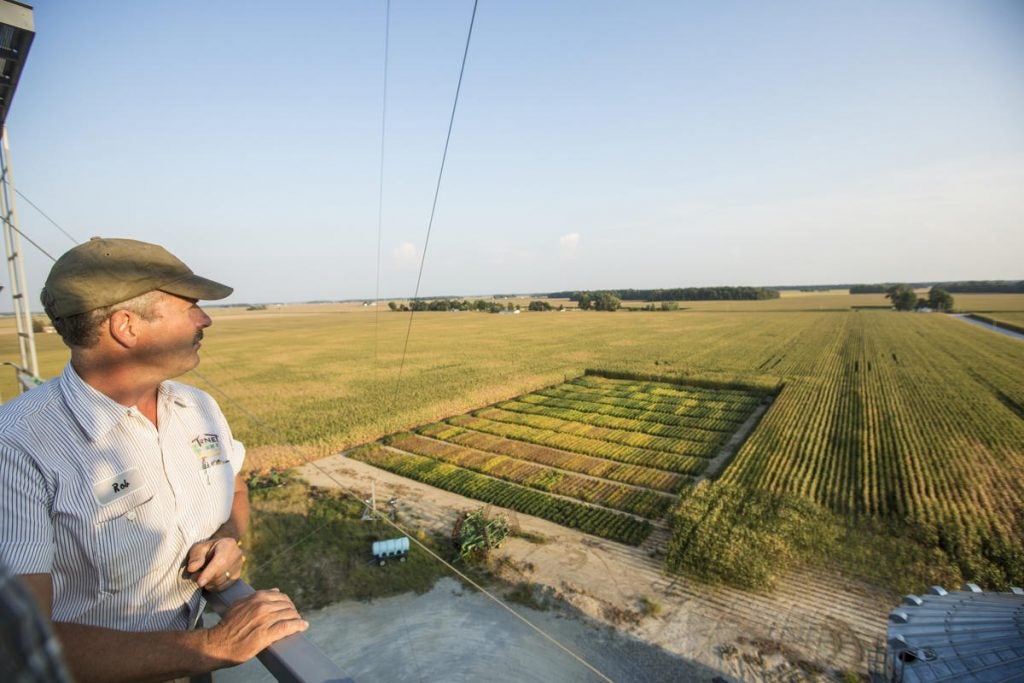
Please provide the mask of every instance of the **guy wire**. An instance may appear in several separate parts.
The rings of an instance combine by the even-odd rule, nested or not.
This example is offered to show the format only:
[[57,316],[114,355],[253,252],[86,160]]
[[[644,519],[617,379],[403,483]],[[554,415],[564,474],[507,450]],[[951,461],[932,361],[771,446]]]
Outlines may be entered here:
[[9,222],[10,227],[33,246],[42,253],[53,261],[57,259],[53,256],[37,243],[29,237],[16,226]]
[[387,109],[390,20],[390,0],[386,0],[383,63],[383,79],[380,133],[380,157],[378,195],[377,230],[377,252],[375,297],[374,371],[376,375],[378,365],[380,296],[380,286],[382,237],[385,160],[385,152]]
[[53,219],[48,215],[26,196],[16,188],[14,188],[15,193],[19,196],[68,238],[75,244],[78,244],[78,240],[70,234]]
[[[477,10],[478,0],[474,0],[473,8],[469,25],[455,94],[450,117],[448,129],[434,192],[431,210],[424,242],[414,294],[412,302],[418,298],[430,236],[436,212],[437,203],[450,142],[471,39]],[[407,329],[398,373],[395,383],[395,392],[392,399],[392,408],[396,405],[410,338],[411,334],[414,311],[410,310]]]
[[[378,182],[377,243],[376,276],[374,304],[374,351],[373,364],[374,382],[379,381],[379,340],[380,294],[382,238],[386,137],[387,110],[389,42],[390,30],[390,0],[385,1],[385,15],[383,59],[380,136],[380,158]],[[415,647],[408,647],[419,678],[423,681],[423,673]],[[409,626],[404,612],[400,612],[400,618],[405,629],[407,642],[411,645],[412,641],[409,635]]]

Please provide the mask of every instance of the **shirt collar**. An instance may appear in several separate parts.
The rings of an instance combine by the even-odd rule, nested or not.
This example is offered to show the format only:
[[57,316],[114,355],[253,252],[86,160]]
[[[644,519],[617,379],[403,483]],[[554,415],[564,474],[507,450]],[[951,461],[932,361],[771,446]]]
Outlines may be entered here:
[[[94,442],[106,435],[122,420],[129,415],[133,408],[123,406],[88,384],[79,376],[69,362],[60,378],[60,389],[69,410],[89,440]],[[161,408],[168,409],[173,405],[188,406],[192,403],[188,396],[176,382],[165,381],[159,385],[158,394]]]

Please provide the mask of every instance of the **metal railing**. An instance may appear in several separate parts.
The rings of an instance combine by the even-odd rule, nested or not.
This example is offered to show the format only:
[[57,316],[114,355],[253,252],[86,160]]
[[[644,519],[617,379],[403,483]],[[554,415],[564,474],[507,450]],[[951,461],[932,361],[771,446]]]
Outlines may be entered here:
[[[27,369],[15,363],[7,361],[1,361],[0,365],[8,366],[14,369],[18,383],[22,393],[42,384],[44,381]],[[4,400],[0,397],[0,403]]]
[[[354,683],[353,679],[346,676],[335,663],[307,638],[301,634],[295,634],[280,640],[259,653],[257,657],[266,669],[281,683]],[[220,593],[204,592],[209,605],[221,617],[231,605],[253,594],[255,590],[243,580],[239,580]]]

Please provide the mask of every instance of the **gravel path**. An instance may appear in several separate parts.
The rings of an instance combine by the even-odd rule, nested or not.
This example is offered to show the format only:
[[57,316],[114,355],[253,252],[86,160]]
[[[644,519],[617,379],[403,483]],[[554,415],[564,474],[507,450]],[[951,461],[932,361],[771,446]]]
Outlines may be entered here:
[[[369,602],[341,602],[305,615],[311,626],[306,635],[358,683],[371,681],[470,682],[487,681],[590,682],[604,679],[485,597],[446,577],[425,595],[408,594]],[[562,613],[516,608],[529,614],[530,620],[611,680],[625,682],[658,681],[709,681],[722,673],[686,660],[634,637],[599,625],[565,617]],[[275,680],[256,661],[216,674],[219,683]]]
[[[523,529],[548,539],[540,545],[518,538],[510,539],[497,554],[507,558],[506,579],[541,585],[545,593],[584,615],[610,625],[678,658],[680,664],[702,667],[692,680],[711,680],[703,675],[709,671],[730,681],[806,680],[800,661],[832,671],[845,670],[866,673],[873,668],[885,635],[888,612],[899,603],[899,597],[820,570],[804,569],[788,572],[772,594],[764,595],[730,588],[709,586],[680,577],[664,577],[656,550],[665,542],[668,533],[659,529],[638,549],[583,534],[543,520],[507,511],[508,516]],[[482,503],[391,474],[339,454],[299,469],[311,484],[333,488],[332,477],[367,498],[373,481],[379,501],[398,496],[400,521],[408,527],[422,526],[448,531],[457,511],[479,507]],[[641,598],[655,602],[662,608],[658,617],[641,617]],[[639,680],[681,680],[662,676],[660,663]]]
[[1012,338],[1024,341],[1024,335],[1015,331],[1006,329],[989,323],[971,318],[965,314],[954,314],[951,316],[963,321],[983,328],[993,332],[999,333]]

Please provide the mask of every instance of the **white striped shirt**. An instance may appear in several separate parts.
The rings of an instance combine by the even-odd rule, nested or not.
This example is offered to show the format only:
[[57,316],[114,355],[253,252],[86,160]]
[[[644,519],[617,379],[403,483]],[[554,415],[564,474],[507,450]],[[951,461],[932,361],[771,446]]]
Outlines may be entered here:
[[62,375],[0,407],[0,557],[15,574],[50,573],[54,585],[53,620],[135,631],[189,628],[203,604],[195,582],[183,576],[183,564],[190,546],[209,537],[230,516],[235,472],[240,471],[246,451],[233,437],[216,402],[204,392],[184,384],[165,380],[158,389],[158,429],[136,407],[126,408],[84,383],[69,364]]

